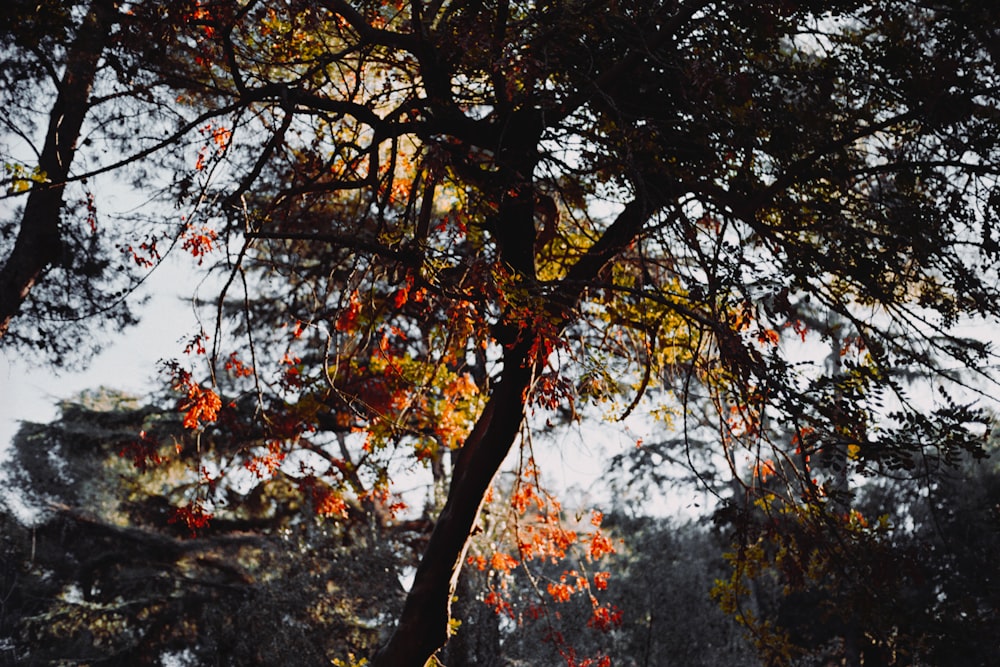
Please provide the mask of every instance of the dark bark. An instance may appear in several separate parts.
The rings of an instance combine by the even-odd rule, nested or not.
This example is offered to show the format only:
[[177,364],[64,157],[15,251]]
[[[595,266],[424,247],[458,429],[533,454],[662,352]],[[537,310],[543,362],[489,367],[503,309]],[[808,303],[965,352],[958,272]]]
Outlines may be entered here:
[[529,341],[522,341],[504,353],[504,374],[464,445],[455,467],[447,501],[438,519],[418,569],[394,635],[373,661],[373,667],[421,667],[446,642],[451,601],[474,524],[478,518],[486,491],[517,437],[524,415],[524,396],[533,374],[528,359]]
[[101,56],[116,19],[118,0],[93,0],[91,5],[67,54],[65,71],[59,86],[58,95],[49,117],[49,124],[38,166],[45,176],[45,182],[35,184],[28,196],[14,248],[0,271],[0,339],[4,336],[31,290],[49,267],[59,260],[62,252],[59,223],[66,183],[84,118],[89,110],[89,101]]

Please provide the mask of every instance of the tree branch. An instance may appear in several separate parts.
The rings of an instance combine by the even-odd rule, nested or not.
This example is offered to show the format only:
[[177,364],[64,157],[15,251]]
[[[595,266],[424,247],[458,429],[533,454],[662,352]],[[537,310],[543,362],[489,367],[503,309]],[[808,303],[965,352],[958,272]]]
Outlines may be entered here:
[[0,339],[4,336],[31,290],[49,266],[60,259],[62,247],[59,223],[66,181],[85,117],[90,107],[89,101],[100,59],[117,16],[117,0],[93,0],[77,36],[68,52],[66,69],[59,87],[59,93],[50,114],[48,130],[38,166],[46,181],[33,187],[26,203],[14,248],[0,271]]

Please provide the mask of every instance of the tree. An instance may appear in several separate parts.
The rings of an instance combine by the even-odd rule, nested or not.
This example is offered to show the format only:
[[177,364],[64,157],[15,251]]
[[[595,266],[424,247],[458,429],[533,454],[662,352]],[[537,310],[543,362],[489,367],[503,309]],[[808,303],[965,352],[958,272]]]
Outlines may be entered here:
[[[402,598],[397,575],[415,558],[407,543],[407,526],[375,525],[359,520],[360,512],[351,508],[352,521],[334,522],[330,511],[349,513],[347,507],[324,507],[325,487],[304,475],[275,478],[265,487],[250,470],[241,490],[227,488],[228,509],[218,505],[210,527],[186,494],[204,472],[190,456],[168,458],[178,443],[191,441],[172,407],[161,408],[106,391],[95,391],[63,405],[61,417],[53,423],[22,426],[6,469],[9,488],[20,496],[21,516],[9,509],[10,494],[4,498],[3,609],[0,625],[3,664],[35,665],[85,661],[90,664],[158,664],[171,656],[185,664],[274,664],[294,655],[304,664],[318,664],[375,649],[379,641],[380,616],[397,613]],[[228,439],[203,437],[204,453],[225,451]],[[366,582],[362,591],[351,586],[357,579]]]
[[[192,178],[175,180],[181,201],[197,189],[201,218],[188,221],[181,243],[200,259],[213,247],[227,248],[217,321],[208,349],[209,381],[220,382],[224,359],[257,402],[262,433],[284,452],[306,448],[327,460],[323,474],[344,494],[387,489],[391,466],[414,460],[450,472],[446,495],[394,632],[373,665],[423,665],[448,638],[451,599],[487,490],[509,452],[549,418],[572,417],[589,402],[618,398],[628,414],[647,396],[675,409],[686,434],[713,442],[750,505],[769,471],[789,459],[797,503],[822,508],[837,489],[805,456],[820,454],[877,474],[933,447],[944,460],[980,448],[986,420],[962,394],[989,386],[989,347],[954,333],[966,318],[996,319],[998,309],[996,58],[993,9],[932,3],[673,3],[345,2],[219,2],[188,5],[165,44],[181,48],[171,83],[205,124]],[[206,387],[190,366],[174,365],[172,377],[189,427],[198,432],[223,413],[222,386]],[[825,376],[796,362],[796,346],[822,339],[840,341],[843,371]],[[915,405],[900,378],[910,372],[951,386],[937,407]],[[810,328],[815,312],[836,314],[838,327]],[[747,482],[742,455],[756,462]]]
[[760,648],[766,664],[929,665],[987,665],[993,660],[990,638],[998,624],[996,569],[983,555],[1000,536],[995,518],[996,462],[984,465],[967,460],[957,467],[936,466],[931,461],[919,476],[866,480],[856,485],[852,507],[844,513],[812,506],[809,512],[776,498],[756,504],[752,520],[740,522],[746,534],[730,555],[732,575],[716,583],[715,594],[725,608],[734,613]]
[[[6,468],[7,500],[17,493],[22,512],[4,508],[3,578],[4,610],[0,628],[5,664],[40,664],[81,660],[96,664],[158,663],[171,657],[189,664],[272,664],[294,654],[301,663],[318,664],[372,650],[379,639],[379,619],[398,612],[402,597],[397,579],[405,567],[414,567],[421,522],[367,523],[359,507],[346,507],[349,518],[323,513],[324,487],[300,472],[265,481],[261,470],[250,464],[240,489],[226,489],[210,523],[200,524],[184,494],[231,447],[226,434],[203,434],[200,460],[192,447],[179,459],[169,454],[192,438],[169,403],[162,408],[105,390],[94,390],[61,405],[61,416],[51,424],[24,424]],[[461,625],[444,658],[446,664],[538,664],[557,660],[560,653],[582,657],[602,652],[652,665],[668,656],[693,664],[712,664],[748,655],[733,623],[704,594],[722,563],[707,532],[650,521],[609,517],[605,524],[612,532],[631,535],[625,553],[576,565],[612,570],[616,584],[599,594],[627,619],[604,630],[586,620],[591,616],[586,596],[572,594],[548,610],[535,598],[534,587],[574,586],[590,572],[566,572],[567,562],[553,563],[541,551],[526,569],[466,568],[454,617]],[[500,494],[489,507],[494,517],[474,560],[510,563],[484,547],[512,528],[527,534],[533,527],[522,517],[517,525],[507,520]],[[508,574],[510,610],[525,615],[520,629],[481,598]],[[593,582],[607,581],[609,572],[597,572]],[[365,581],[362,589],[348,585],[352,580]]]
[[[91,104],[91,97],[101,57],[115,24],[116,1],[96,0],[88,9],[73,36],[69,37],[71,21],[68,10],[53,5],[44,7],[18,3],[6,10],[1,33],[13,39],[13,46],[6,49],[3,70],[5,90],[23,96],[39,79],[58,76],[46,52],[63,47],[65,51],[65,68],[56,85],[57,96],[51,109],[43,146],[37,153],[37,164],[31,170],[16,162],[5,162],[9,194],[27,191],[28,195],[15,241],[0,272],[0,337],[6,336],[11,322],[32,289],[47,269],[62,259],[64,233],[59,224],[65,189],[85,117]],[[29,134],[19,131],[15,100],[4,100],[14,108],[4,117],[6,133],[17,133],[26,140]],[[36,55],[26,63],[15,60],[33,48]]]
[[[0,57],[2,145],[4,200],[2,258],[0,269],[0,340],[5,348],[37,355],[55,367],[84,364],[102,343],[92,332],[99,326],[121,330],[136,322],[137,288],[172,248],[184,246],[189,227],[183,214],[178,221],[162,209],[186,205],[181,194],[193,183],[186,149],[193,136],[205,140],[205,123],[229,110],[193,110],[178,103],[178,91],[194,98],[203,84],[188,74],[197,57],[180,39],[180,34],[196,17],[196,3],[148,2],[127,6],[117,0],[64,3],[11,0],[0,17],[0,31],[5,45]],[[129,185],[148,205],[127,210],[112,204],[106,194],[127,199]],[[167,198],[160,196],[171,181],[177,185]],[[38,101],[49,99],[52,105],[44,108]]]

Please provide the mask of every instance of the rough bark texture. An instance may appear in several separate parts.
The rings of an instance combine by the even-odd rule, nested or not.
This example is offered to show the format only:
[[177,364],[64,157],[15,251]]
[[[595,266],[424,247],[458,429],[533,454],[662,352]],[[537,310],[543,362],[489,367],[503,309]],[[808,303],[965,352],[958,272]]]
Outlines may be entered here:
[[77,36],[68,50],[66,68],[59,86],[58,95],[50,114],[49,124],[38,166],[45,176],[45,182],[34,185],[28,197],[15,245],[0,272],[0,339],[4,336],[31,290],[51,264],[58,260],[62,252],[59,225],[65,186],[84,118],[89,108],[89,99],[105,44],[115,22],[118,0],[94,0],[79,29]]

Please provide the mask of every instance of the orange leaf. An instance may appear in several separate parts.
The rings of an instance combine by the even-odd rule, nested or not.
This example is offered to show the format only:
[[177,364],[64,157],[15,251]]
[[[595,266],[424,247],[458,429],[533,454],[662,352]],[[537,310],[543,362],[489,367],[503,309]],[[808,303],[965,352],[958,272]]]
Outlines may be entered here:
[[490,564],[493,570],[500,571],[506,574],[510,572],[510,570],[518,566],[518,561],[509,555],[498,552],[491,555]]
[[614,553],[615,550],[611,540],[604,535],[598,530],[592,535],[590,547],[588,553],[591,559],[597,560],[607,554]]
[[570,598],[575,589],[570,585],[562,583],[548,583],[547,590],[556,602],[567,602]]
[[188,401],[180,408],[186,411],[183,422],[184,428],[196,429],[202,421],[208,422],[215,421],[222,404],[220,397],[213,390],[203,388],[191,382],[188,392]]
[[357,290],[351,293],[348,306],[339,316],[335,325],[337,330],[348,332],[356,329],[358,316],[361,309],[360,299]]

